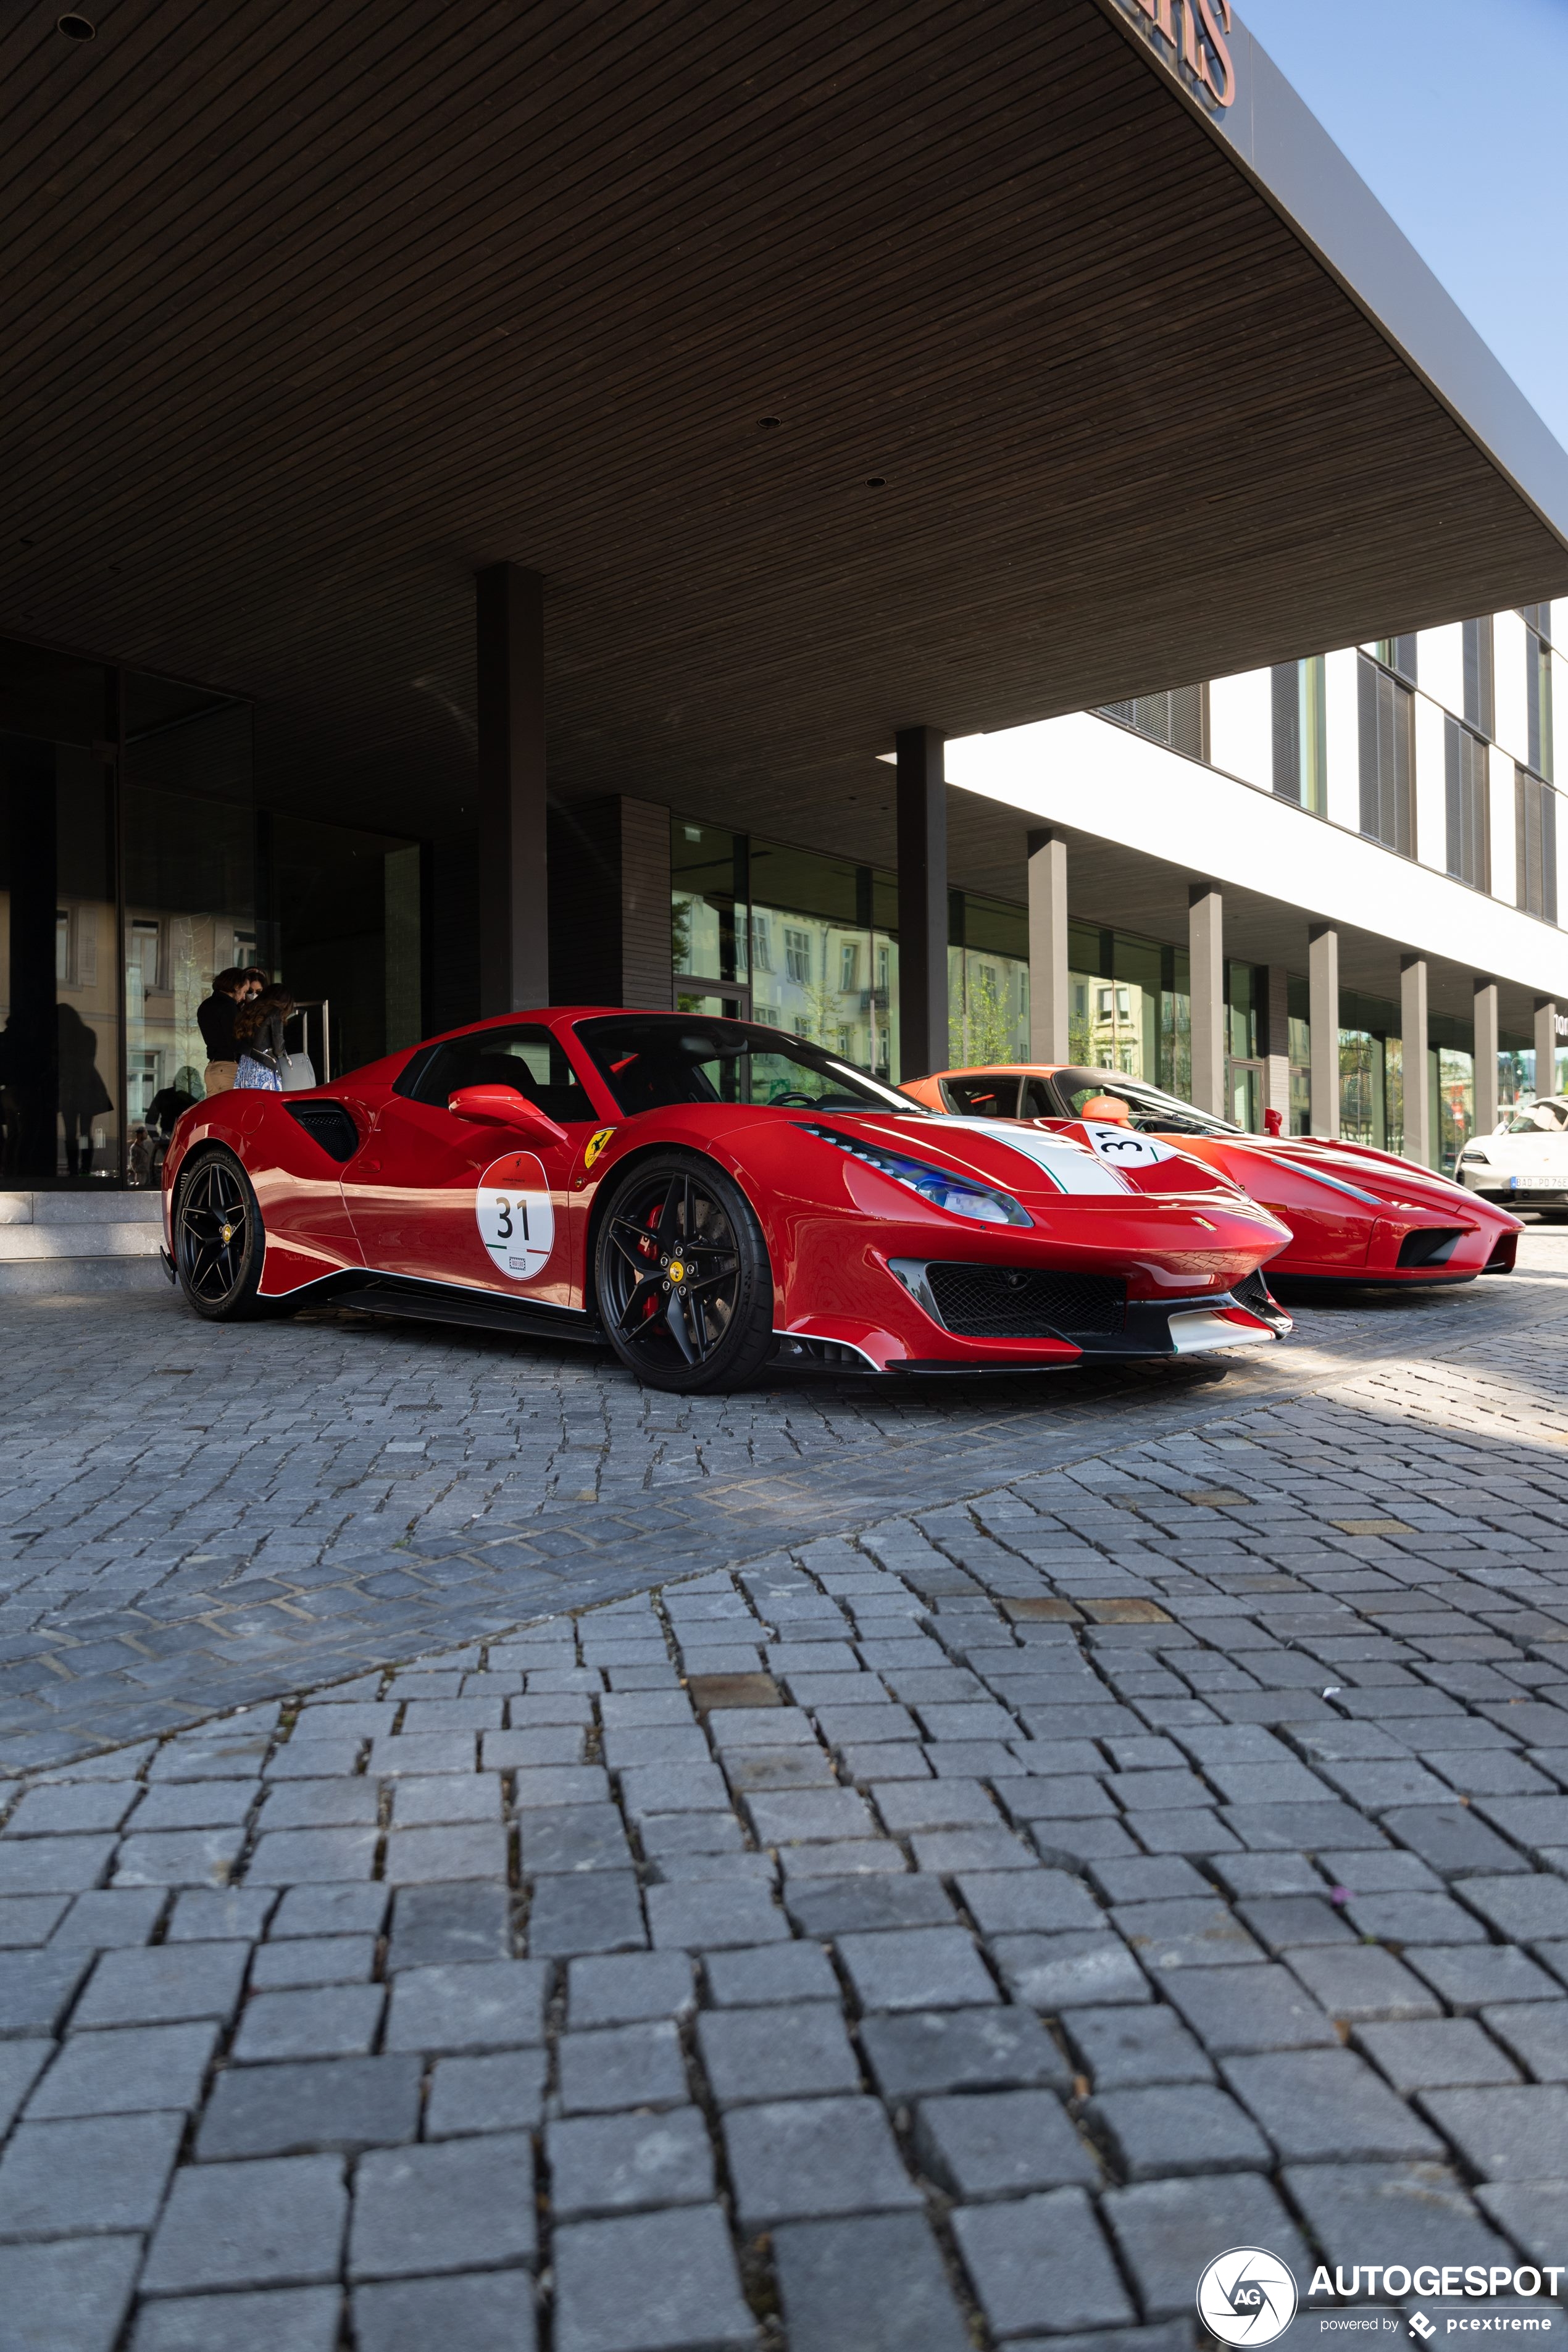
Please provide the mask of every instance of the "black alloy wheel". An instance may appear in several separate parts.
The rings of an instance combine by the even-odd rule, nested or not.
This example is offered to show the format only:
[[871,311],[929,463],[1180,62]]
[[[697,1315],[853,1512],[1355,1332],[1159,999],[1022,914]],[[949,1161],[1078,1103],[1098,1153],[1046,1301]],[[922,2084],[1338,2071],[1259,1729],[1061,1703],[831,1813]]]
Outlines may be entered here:
[[266,1303],[257,1297],[264,1255],[264,1234],[255,1193],[237,1158],[222,1149],[204,1155],[177,1180],[173,1213],[174,1251],[179,1285],[188,1305],[204,1318],[216,1320],[242,1319],[264,1313]]
[[605,1207],[595,1248],[595,1291],[598,1314],[610,1344],[624,1363],[650,1386],[689,1393],[740,1385],[755,1374],[772,1350],[773,1291],[765,1243],[755,1214],[737,1185],[700,1156],[671,1153],[634,1165]]

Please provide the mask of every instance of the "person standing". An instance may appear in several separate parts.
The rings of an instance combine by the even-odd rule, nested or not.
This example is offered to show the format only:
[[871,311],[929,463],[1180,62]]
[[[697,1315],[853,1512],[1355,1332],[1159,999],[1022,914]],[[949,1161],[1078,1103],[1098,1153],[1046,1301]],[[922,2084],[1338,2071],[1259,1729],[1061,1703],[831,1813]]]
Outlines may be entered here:
[[296,1010],[290,994],[279,984],[269,984],[237,1009],[234,1030],[239,1061],[235,1084],[237,1088],[279,1092],[283,1090],[283,1071],[289,1058],[284,1041],[284,1024]]
[[258,993],[261,982],[237,968],[227,968],[216,975],[211,994],[198,1005],[196,1019],[208,1055],[204,1076],[205,1093],[208,1097],[235,1087],[237,1073],[237,1049],[235,1034],[236,1018],[240,1005],[249,994]]

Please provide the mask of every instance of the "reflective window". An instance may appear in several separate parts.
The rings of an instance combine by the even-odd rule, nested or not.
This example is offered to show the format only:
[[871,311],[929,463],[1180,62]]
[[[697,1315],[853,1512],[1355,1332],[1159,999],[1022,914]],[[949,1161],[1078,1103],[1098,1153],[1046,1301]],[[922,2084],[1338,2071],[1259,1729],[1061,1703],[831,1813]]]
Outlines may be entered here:
[[957,1114],[974,1118],[1012,1118],[1019,1116],[1019,1078],[1003,1074],[990,1074],[984,1076],[947,1079],[942,1089],[951,1109]]
[[601,1016],[580,1022],[575,1031],[624,1114],[695,1103],[749,1103],[791,1108],[891,1110],[920,1117],[919,1106],[807,1041],[797,1041],[762,1026],[738,1022],[692,1020],[676,1016]]
[[450,1095],[469,1086],[498,1085],[514,1088],[559,1123],[592,1120],[597,1114],[554,1033],[538,1024],[479,1029],[444,1042],[418,1056],[407,1067],[394,1089],[423,1103],[445,1107]]

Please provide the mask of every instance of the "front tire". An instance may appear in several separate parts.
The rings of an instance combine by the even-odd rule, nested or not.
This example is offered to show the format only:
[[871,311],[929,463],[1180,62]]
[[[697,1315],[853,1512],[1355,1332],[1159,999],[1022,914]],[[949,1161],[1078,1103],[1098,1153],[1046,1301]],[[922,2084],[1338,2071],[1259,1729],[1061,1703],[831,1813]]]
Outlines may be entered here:
[[595,1301],[606,1338],[622,1362],[647,1384],[666,1391],[692,1393],[742,1386],[758,1372],[773,1348],[773,1286],[765,1242],[755,1213],[738,1185],[700,1155],[671,1151],[639,1162],[628,1171],[606,1204],[598,1231],[595,1262]]
[[202,1318],[216,1321],[254,1319],[267,1311],[258,1293],[264,1258],[265,1235],[255,1192],[238,1160],[226,1149],[207,1152],[181,1173],[175,1187],[172,1221],[176,1277],[186,1304]]

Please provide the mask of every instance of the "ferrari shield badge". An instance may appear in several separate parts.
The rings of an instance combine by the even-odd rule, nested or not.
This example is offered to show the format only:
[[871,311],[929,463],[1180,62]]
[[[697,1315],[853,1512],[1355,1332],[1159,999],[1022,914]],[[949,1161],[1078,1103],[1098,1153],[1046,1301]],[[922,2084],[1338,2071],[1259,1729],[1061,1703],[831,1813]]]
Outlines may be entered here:
[[585,1171],[591,1169],[614,1138],[616,1131],[613,1128],[604,1128],[592,1134],[584,1150],[584,1167]]
[[535,1155],[521,1150],[492,1161],[480,1179],[476,1198],[476,1214],[480,1238],[500,1274],[514,1282],[529,1280],[544,1271],[553,1247],[555,1223],[551,1193],[542,1163]]

